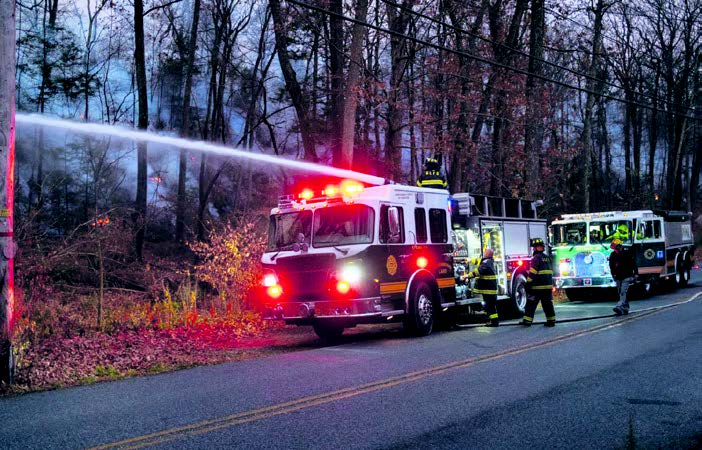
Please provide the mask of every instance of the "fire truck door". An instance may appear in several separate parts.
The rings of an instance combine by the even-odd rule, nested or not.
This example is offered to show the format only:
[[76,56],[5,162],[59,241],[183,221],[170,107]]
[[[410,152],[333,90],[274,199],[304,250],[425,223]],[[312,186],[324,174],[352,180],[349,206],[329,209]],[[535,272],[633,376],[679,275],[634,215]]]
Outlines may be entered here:
[[482,246],[484,251],[487,248],[492,248],[494,255],[494,265],[498,283],[498,294],[503,295],[507,294],[506,266],[504,250],[504,235],[503,224],[500,222],[482,222]]

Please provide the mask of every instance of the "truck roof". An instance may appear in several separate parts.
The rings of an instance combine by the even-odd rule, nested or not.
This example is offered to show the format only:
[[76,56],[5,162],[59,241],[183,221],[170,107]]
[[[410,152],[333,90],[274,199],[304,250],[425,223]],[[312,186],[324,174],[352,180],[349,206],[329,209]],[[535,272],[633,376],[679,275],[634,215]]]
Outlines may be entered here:
[[611,211],[605,212],[585,213],[563,214],[553,221],[553,223],[587,220],[607,219],[612,220],[626,220],[636,218],[657,217],[652,210],[634,210],[632,211]]

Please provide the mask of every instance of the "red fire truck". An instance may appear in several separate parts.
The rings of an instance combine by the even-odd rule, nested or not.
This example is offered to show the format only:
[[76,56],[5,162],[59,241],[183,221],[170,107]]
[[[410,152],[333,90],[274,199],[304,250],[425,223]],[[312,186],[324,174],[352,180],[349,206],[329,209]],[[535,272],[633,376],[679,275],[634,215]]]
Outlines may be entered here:
[[278,207],[271,211],[268,248],[262,257],[264,272],[261,289],[265,319],[284,321],[289,324],[311,325],[320,337],[331,338],[341,335],[344,329],[363,323],[402,321],[407,329],[417,335],[426,335],[432,332],[436,320],[442,318],[448,320],[461,308],[482,309],[482,301],[462,275],[473,268],[483,249],[489,247],[494,250],[500,297],[505,310],[520,314],[526,302],[524,287],[530,237],[546,238],[546,220],[536,218],[536,202],[465,194],[449,195],[448,191],[391,184],[369,187],[347,180],[320,190],[305,189],[297,195],[281,196]]

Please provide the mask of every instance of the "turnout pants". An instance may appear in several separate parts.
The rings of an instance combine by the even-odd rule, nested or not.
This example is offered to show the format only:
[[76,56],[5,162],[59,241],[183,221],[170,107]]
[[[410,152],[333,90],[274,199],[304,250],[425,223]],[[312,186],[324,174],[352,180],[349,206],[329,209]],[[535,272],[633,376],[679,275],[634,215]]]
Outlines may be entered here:
[[634,277],[629,277],[622,280],[617,280],[616,284],[619,297],[619,300],[616,307],[624,311],[629,311],[630,307],[627,298],[627,293],[631,285],[634,283],[635,279]]
[[556,316],[551,294],[551,291],[543,293],[539,292],[528,296],[528,298],[523,319],[527,322],[532,322],[539,302],[541,303],[548,322],[555,322]]
[[497,295],[483,294],[483,299],[485,303],[485,310],[488,317],[490,321],[494,323],[498,321],[498,315],[496,307],[497,301]]

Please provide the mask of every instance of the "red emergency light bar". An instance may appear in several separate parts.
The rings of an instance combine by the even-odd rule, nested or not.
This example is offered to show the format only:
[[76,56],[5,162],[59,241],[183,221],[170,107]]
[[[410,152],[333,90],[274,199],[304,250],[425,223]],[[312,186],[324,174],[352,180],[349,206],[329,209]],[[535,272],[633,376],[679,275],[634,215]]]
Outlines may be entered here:
[[345,199],[349,199],[359,194],[363,191],[364,187],[362,184],[353,180],[343,180],[340,185],[328,185],[321,192],[319,197],[316,192],[309,188],[305,188],[298,194],[298,198],[306,202],[318,198],[322,199],[326,198],[328,199],[342,197]]

